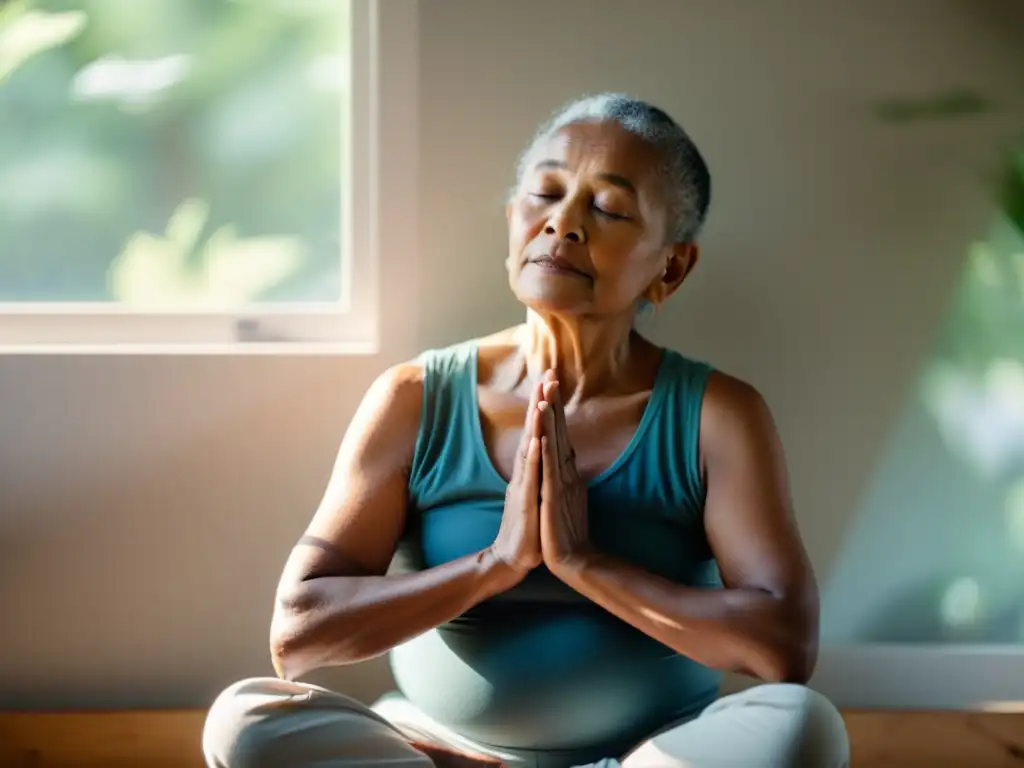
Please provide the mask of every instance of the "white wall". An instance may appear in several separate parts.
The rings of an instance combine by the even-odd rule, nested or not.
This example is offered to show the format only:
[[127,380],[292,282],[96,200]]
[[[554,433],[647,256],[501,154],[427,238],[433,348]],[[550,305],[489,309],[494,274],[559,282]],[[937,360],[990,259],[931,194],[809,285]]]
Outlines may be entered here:
[[[270,672],[266,641],[271,595],[282,561],[319,499],[342,431],[370,379],[395,358],[515,322],[520,314],[505,284],[502,200],[516,155],[539,120],[559,103],[584,91],[622,89],[657,102],[685,123],[704,151],[714,174],[715,198],[702,261],[691,283],[653,325],[656,338],[755,382],[773,405],[787,447],[800,522],[822,581],[827,580],[859,499],[955,285],[968,242],[985,228],[989,209],[980,178],[993,159],[995,143],[1021,124],[1024,48],[1012,37],[1011,2],[938,0],[725,3],[714,0],[515,0],[421,0],[418,248],[390,235],[383,301],[390,341],[379,357],[353,358],[0,357],[0,707],[200,706],[234,678]],[[899,127],[876,121],[869,105],[885,95],[915,95],[960,84],[976,87],[1009,107],[975,119]],[[325,678],[358,696],[371,697],[388,685],[386,667],[378,662]]]

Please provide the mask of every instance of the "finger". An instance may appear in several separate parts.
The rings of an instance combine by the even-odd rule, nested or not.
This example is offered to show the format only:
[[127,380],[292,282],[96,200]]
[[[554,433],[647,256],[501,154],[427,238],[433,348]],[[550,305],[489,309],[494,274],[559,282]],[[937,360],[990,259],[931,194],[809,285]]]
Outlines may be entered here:
[[537,436],[538,429],[535,423],[537,419],[536,406],[541,395],[541,386],[535,386],[532,390],[529,403],[527,407],[526,416],[523,429],[513,462],[512,474],[509,481],[510,485],[517,484],[521,481],[523,466],[526,462],[530,440]]
[[536,436],[536,411],[537,405],[543,396],[541,383],[539,383],[532,388],[529,402],[526,413],[524,427],[519,446],[519,450],[520,456],[525,457],[529,444],[530,439]]
[[558,386],[558,381],[550,379],[546,376],[542,381],[542,400],[549,403],[553,402]]
[[557,490],[558,474],[557,456],[555,455],[554,440],[545,436],[541,441],[541,463],[542,485],[541,494],[546,498],[552,497]]
[[555,425],[555,431],[558,441],[558,455],[564,461],[568,461],[573,455],[573,451],[569,435],[568,425],[565,416],[564,405],[561,398],[560,390],[556,388],[553,394],[553,406]]
[[546,406],[546,394],[543,382],[538,382],[536,389],[536,397],[531,408],[529,425],[530,429],[530,437],[535,438],[539,441],[543,434],[543,410]]
[[534,498],[538,495],[540,483],[540,440],[536,438],[531,438],[528,444],[526,458],[524,462],[523,476],[521,481],[524,493],[523,498],[528,499]]
[[[531,389],[531,394],[528,409],[528,417],[527,421],[529,421],[529,413],[533,411],[539,403],[545,399],[544,384],[543,382],[536,382]],[[529,439],[527,439],[524,447],[528,447],[529,443]]]
[[539,440],[544,434],[545,413],[550,407],[551,387],[549,382],[542,380],[540,383],[540,395],[534,409],[532,425],[532,436]]
[[538,405],[538,410],[541,415],[541,424],[542,436],[550,439],[553,447],[557,447],[556,421],[554,417],[554,408],[551,402],[547,401],[541,401]]

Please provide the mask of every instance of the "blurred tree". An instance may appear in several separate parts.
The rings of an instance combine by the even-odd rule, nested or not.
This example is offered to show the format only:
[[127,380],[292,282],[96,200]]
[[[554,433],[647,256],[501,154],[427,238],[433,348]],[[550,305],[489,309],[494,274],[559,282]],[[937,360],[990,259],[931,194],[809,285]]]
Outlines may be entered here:
[[[153,278],[153,260],[163,259],[170,297],[191,290],[189,304],[258,301],[331,301],[340,296],[342,184],[347,165],[348,83],[348,4],[342,1],[139,0],[17,0],[0,10],[0,301],[143,301],[130,292],[146,281],[124,272],[144,268]],[[173,281],[165,250],[153,246],[189,201],[199,201],[204,212],[199,232],[178,255]],[[227,274],[262,273],[229,287]]]

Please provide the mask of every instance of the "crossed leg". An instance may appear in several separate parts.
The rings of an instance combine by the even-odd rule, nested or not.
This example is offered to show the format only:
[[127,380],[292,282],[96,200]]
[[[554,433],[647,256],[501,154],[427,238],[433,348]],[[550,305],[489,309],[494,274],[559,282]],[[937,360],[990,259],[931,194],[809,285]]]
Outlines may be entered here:
[[[400,697],[387,697],[372,708],[321,687],[264,677],[235,683],[220,695],[209,712],[203,736],[204,753],[209,768],[383,768],[434,768],[436,762],[414,744],[438,748],[512,766],[524,765],[523,757],[472,742],[429,719]],[[589,768],[708,768],[849,768],[849,747],[845,727],[838,711],[825,697],[803,686],[771,683],[721,698],[692,720],[666,728],[623,757],[612,755]]]

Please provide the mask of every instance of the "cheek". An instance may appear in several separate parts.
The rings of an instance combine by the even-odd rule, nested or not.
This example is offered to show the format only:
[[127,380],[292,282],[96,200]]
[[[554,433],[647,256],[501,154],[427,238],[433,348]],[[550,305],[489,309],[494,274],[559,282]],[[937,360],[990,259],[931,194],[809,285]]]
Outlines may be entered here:
[[653,273],[661,255],[640,237],[623,233],[616,236],[610,236],[601,243],[592,243],[590,253],[592,261],[602,284],[616,292],[631,296],[643,290],[649,282],[648,275]]
[[510,272],[510,276],[518,270],[520,258],[531,240],[527,227],[520,213],[514,212],[508,217],[508,249],[505,262],[506,269]]
[[627,224],[617,224],[602,228],[592,233],[590,240],[590,253],[596,267],[602,271],[619,273],[633,271],[650,257],[650,249],[645,240],[642,232]]
[[520,208],[514,210],[509,218],[508,226],[510,243],[520,243],[524,244],[530,240],[535,234],[538,227],[539,218],[534,212]]

